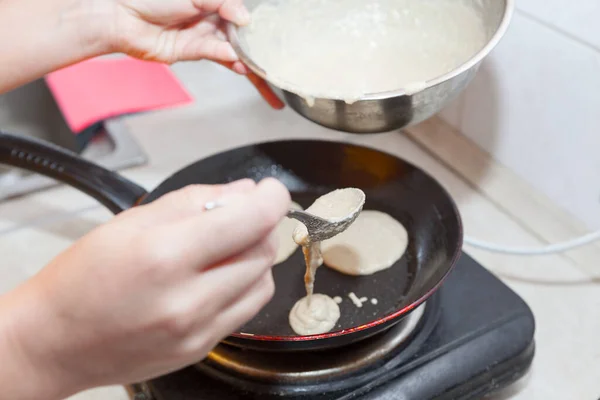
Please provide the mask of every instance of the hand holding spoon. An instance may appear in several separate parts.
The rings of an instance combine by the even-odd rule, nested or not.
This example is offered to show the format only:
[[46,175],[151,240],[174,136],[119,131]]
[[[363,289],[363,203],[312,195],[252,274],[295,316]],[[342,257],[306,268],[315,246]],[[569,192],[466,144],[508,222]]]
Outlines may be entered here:
[[[298,243],[306,242],[307,240],[311,242],[318,242],[329,239],[346,230],[356,219],[363,207],[365,200],[365,194],[360,189],[352,188],[338,189],[320,197],[305,211],[293,209],[288,210],[287,217],[300,221],[304,225],[299,225],[294,234],[294,240]],[[206,203],[204,209],[211,210],[220,207],[224,205],[217,202]]]

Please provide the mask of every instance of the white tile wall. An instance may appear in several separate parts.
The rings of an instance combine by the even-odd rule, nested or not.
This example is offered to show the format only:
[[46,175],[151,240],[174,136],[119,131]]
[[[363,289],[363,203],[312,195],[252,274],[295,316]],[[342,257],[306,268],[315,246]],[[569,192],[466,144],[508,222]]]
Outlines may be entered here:
[[600,0],[579,0],[573,3],[562,0],[520,0],[518,6],[522,11],[516,13],[507,35],[484,63],[479,74],[461,98],[440,114],[443,118],[558,204],[576,216],[593,229],[600,229],[600,22]]
[[562,31],[575,39],[589,44],[600,49],[600,26],[597,21],[600,16],[600,2],[596,0],[518,0],[518,7],[522,14],[526,14],[530,17],[550,26]]

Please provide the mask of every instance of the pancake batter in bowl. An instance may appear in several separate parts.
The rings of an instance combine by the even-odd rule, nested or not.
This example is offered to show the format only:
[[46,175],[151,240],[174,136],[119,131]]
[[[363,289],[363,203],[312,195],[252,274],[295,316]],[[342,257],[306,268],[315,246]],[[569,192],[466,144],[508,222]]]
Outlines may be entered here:
[[276,0],[261,3],[253,10],[251,24],[240,31],[250,56],[266,73],[270,81],[282,88],[303,96],[308,102],[315,97],[336,98],[351,103],[365,94],[403,89],[409,92],[421,89],[427,81],[448,73],[467,61],[484,47],[490,34],[486,29],[479,12],[483,0]]
[[[305,283],[307,295],[296,303],[289,314],[290,327],[299,335],[309,335],[329,332],[335,325],[340,316],[339,305],[330,297],[323,294],[313,294],[315,276],[317,268],[323,263],[321,252],[321,242],[312,242],[304,225],[299,223],[293,234],[293,239],[297,244],[302,246],[306,264]],[[358,213],[362,210],[365,199],[364,193],[358,189],[349,188],[336,190],[318,198],[306,211],[312,214],[328,220],[346,219],[350,215]]]

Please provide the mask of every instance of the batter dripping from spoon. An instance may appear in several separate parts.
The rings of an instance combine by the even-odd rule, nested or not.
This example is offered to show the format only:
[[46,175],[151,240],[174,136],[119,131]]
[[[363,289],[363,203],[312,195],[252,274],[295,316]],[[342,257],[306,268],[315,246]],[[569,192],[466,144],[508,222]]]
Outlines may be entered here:
[[[304,225],[299,224],[294,231],[293,236],[294,241],[302,247],[306,265],[306,271],[304,280],[307,296],[299,300],[292,309],[289,316],[289,321],[292,328],[298,335],[309,335],[329,332],[335,325],[340,316],[339,306],[331,297],[321,294],[314,294],[314,285],[316,270],[323,262],[320,242],[311,240],[308,230]],[[352,188],[336,190],[318,198],[306,211],[322,218],[333,221],[346,218],[350,215],[357,214],[361,211],[364,204],[365,196],[361,190]]]

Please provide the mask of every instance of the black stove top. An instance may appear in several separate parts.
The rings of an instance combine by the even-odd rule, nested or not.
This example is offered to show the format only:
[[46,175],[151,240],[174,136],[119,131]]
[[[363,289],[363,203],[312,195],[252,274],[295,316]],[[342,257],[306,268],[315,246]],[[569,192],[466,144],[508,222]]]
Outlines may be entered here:
[[[395,350],[364,368],[349,375],[338,376],[332,373],[330,379],[321,377],[313,382],[303,383],[288,380],[284,383],[262,383],[216,370],[207,363],[193,367],[135,386],[135,400],[269,400],[273,399],[316,400],[383,400],[476,399],[511,384],[525,374],[533,360],[535,322],[531,311],[522,299],[499,280],[464,253],[454,270],[440,289],[426,304],[418,327],[408,340],[393,342],[404,328],[397,326],[364,344],[357,344],[355,348],[339,349],[326,357],[344,357],[343,351],[364,352],[364,347],[400,342]],[[294,354],[287,357],[293,363]]]

